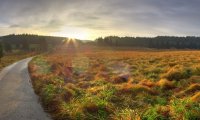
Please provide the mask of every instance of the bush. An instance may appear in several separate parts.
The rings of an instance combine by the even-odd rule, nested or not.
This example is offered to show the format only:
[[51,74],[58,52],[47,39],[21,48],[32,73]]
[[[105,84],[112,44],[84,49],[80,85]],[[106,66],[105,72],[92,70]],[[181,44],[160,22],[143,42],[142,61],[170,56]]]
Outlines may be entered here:
[[157,94],[155,91],[150,88],[149,87],[137,84],[134,85],[127,84],[123,85],[122,87],[120,87],[118,92],[121,94],[127,94],[128,93],[129,94],[136,95],[140,93],[144,93],[142,92],[147,93],[153,95]]
[[194,83],[200,83],[200,76],[192,76],[189,80],[189,82]]
[[169,110],[165,108],[166,109],[162,108],[160,107],[162,106],[154,106],[156,107],[150,106],[152,107],[148,109],[142,116],[142,120],[167,120],[169,116]]
[[143,80],[139,82],[139,84],[145,86],[150,87],[154,87],[156,85],[155,82],[153,82],[149,80]]
[[200,84],[196,84],[198,83],[194,84],[193,84],[188,87],[184,92],[187,93],[192,93],[196,91],[200,90]]
[[197,65],[193,67],[193,71],[194,75],[200,75],[200,65]]
[[52,101],[56,94],[56,87],[53,85],[52,84],[44,86],[43,90],[42,88],[42,93],[41,93],[44,103],[48,104]]
[[189,100],[190,99],[184,99],[180,100],[175,98],[175,99],[171,101],[171,105],[170,106],[172,107],[171,111],[170,115],[171,113],[171,117],[172,119],[191,120],[196,120],[200,119],[200,104],[198,103],[194,103]]
[[197,92],[197,93],[193,95],[190,99],[194,102],[200,102],[200,92]]
[[125,109],[119,110],[114,113],[114,116],[113,114],[111,118],[113,119],[111,120],[140,120],[141,118],[139,113],[138,112],[138,111],[131,109],[127,108]]
[[167,79],[171,81],[173,80],[177,80],[177,81],[181,79],[189,78],[192,74],[192,70],[187,68],[179,67],[181,66],[177,66],[172,68],[167,72],[167,73],[162,76],[162,77]]
[[65,102],[69,102],[73,97],[75,94],[76,93],[72,90],[66,87],[65,87],[63,91],[62,92],[62,96]]
[[88,118],[86,119],[92,119],[90,120],[95,119],[100,120],[104,120],[108,119],[108,117],[111,113],[112,111],[108,105],[100,105],[93,103],[89,102],[91,103],[86,103],[83,107],[83,109],[84,113],[88,115]]
[[156,83],[161,89],[170,89],[174,88],[174,86],[173,82],[169,81],[165,79],[162,79]]
[[118,84],[128,82],[130,76],[127,74],[121,74],[123,75],[115,76],[112,80],[112,82]]
[[163,105],[167,105],[167,99],[163,97],[158,97],[160,96],[156,97],[156,101],[155,99],[156,104]]

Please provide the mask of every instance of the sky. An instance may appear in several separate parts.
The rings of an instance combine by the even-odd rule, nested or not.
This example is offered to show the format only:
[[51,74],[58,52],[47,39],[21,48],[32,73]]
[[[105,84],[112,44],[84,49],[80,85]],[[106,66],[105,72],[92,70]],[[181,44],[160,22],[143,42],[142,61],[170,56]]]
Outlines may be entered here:
[[43,35],[60,36],[82,39],[88,40],[92,40],[96,38],[101,37],[113,35],[120,36],[148,37],[161,36],[167,35],[168,36],[199,36],[200,32],[200,0],[0,0],[0,36],[11,34],[18,34],[27,33]]

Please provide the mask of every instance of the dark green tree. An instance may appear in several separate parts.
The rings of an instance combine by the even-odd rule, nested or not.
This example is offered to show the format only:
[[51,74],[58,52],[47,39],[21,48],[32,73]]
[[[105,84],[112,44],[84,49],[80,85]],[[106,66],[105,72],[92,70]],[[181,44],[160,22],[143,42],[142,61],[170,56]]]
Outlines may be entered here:
[[200,37],[188,36],[190,37],[184,37],[166,36],[148,37],[123,37],[111,36],[107,36],[109,37],[100,38],[96,39],[96,44],[98,45],[111,46],[128,47],[138,47],[145,48],[150,47],[148,48],[165,49],[175,48],[178,49],[187,49],[185,48],[193,49],[200,49]]
[[6,52],[12,52],[12,48],[11,43],[5,42],[4,44],[4,48]]
[[24,40],[23,40],[22,44],[22,48],[24,51],[28,51],[29,49],[29,44],[27,39],[26,39]]
[[48,44],[45,38],[43,38],[42,40],[41,38],[40,45],[42,51],[47,51],[48,49]]
[[4,56],[3,51],[3,47],[1,42],[0,45],[0,63],[3,56]]

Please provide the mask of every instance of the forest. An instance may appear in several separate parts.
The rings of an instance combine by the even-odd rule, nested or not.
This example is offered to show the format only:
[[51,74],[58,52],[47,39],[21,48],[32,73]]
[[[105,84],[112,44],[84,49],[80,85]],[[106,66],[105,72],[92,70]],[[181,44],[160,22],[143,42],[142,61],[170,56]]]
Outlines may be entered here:
[[[183,37],[167,36],[147,37],[124,37],[112,36],[108,36],[106,37],[100,37],[98,38],[93,41],[92,40],[84,42],[84,40],[79,40],[75,39],[80,42],[78,43],[83,43],[91,45],[99,46],[99,47],[103,46],[116,47],[126,47],[141,48],[145,48],[166,49],[200,49],[200,37],[191,36]],[[58,45],[63,43],[63,40],[69,39],[65,37],[45,36],[44,36],[29,34],[20,34],[18,35],[12,34],[10,35],[0,37],[0,43],[3,48],[4,52],[10,52],[15,49],[17,49],[25,51],[46,51],[50,49],[52,49]]]
[[102,37],[96,39],[95,41],[97,45],[102,46],[107,46],[124,47],[131,47],[148,48],[167,49],[199,49],[200,47],[200,37],[189,36],[185,37],[166,36],[148,37],[125,37],[111,36],[110,36],[102,38]]
[[18,35],[12,34],[10,35],[0,37],[0,43],[3,48],[4,51],[7,52],[12,52],[12,50],[16,50],[31,51],[43,51],[43,52],[53,48],[54,47],[62,42],[62,40],[67,39],[63,37],[44,36],[43,36],[28,34],[20,34]]

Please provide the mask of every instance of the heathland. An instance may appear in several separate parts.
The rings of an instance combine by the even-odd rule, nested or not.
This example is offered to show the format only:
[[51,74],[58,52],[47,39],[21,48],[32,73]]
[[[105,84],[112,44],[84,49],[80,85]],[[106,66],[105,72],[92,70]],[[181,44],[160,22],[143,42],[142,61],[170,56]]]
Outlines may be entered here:
[[127,49],[115,50],[104,48],[87,47],[83,48],[75,48],[61,49],[59,48],[46,54],[41,55],[34,58],[29,65],[29,69],[35,91],[39,95],[44,107],[52,116],[56,120],[76,120],[130,120],[158,120],[162,119],[165,120],[169,119],[180,120],[195,120],[200,119],[200,51],[188,50],[173,50],[169,51],[161,50],[133,50]]
[[22,59],[24,59],[28,57],[30,57],[36,55],[36,53],[35,52],[31,52],[19,51],[14,51],[16,52],[8,53],[4,53],[4,55],[0,60],[0,70],[9,65]]

